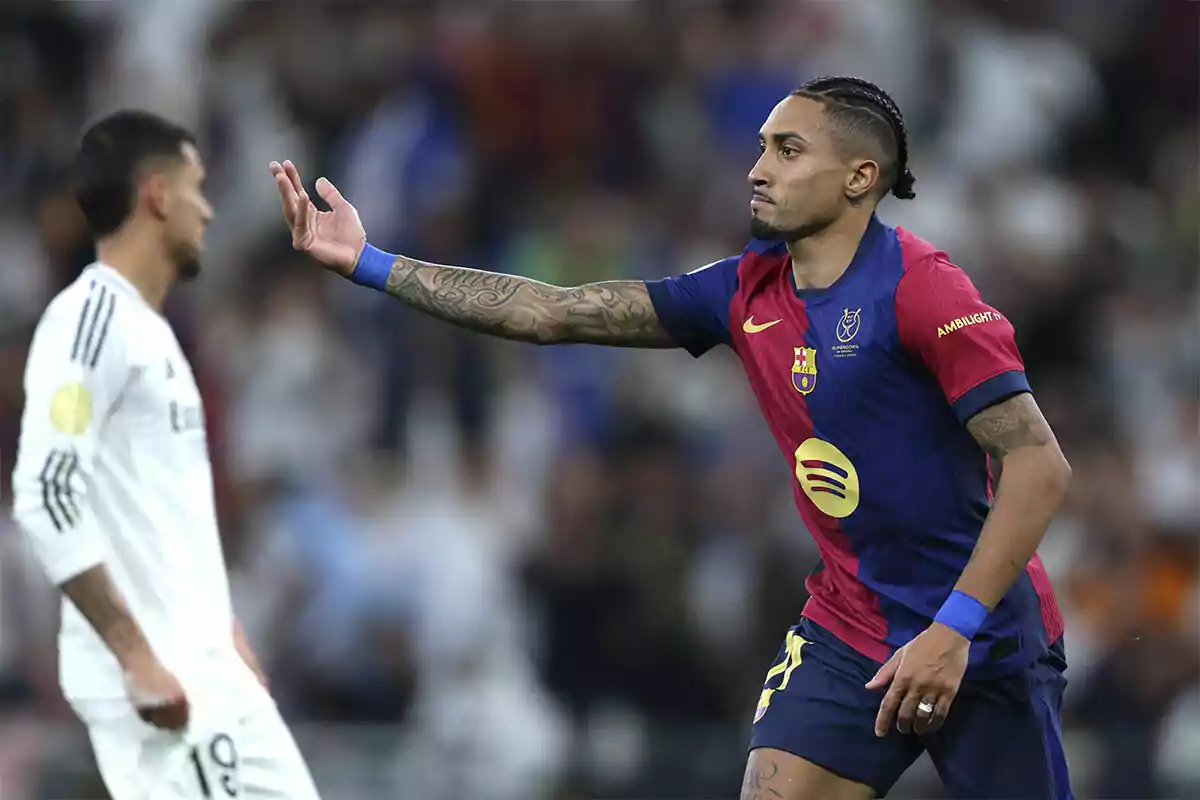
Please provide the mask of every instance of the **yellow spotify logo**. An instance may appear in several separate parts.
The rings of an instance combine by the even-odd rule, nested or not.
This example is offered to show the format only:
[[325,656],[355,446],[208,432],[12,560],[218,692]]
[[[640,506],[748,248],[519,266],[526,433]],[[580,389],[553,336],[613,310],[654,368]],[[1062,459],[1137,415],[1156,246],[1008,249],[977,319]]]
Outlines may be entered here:
[[798,447],[795,453],[796,464],[795,474],[805,493],[818,509],[829,516],[840,519],[847,517],[855,511],[859,503],[860,493],[859,481],[855,467],[844,453],[830,443],[816,438],[810,438]]

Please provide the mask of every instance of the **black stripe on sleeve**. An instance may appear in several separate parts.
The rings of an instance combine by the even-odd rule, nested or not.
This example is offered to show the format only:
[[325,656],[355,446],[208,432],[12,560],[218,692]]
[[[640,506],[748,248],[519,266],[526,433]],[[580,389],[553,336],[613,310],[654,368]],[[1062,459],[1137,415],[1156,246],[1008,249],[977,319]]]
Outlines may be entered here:
[[[95,369],[104,344],[115,309],[116,292],[108,293],[108,305],[100,329],[100,333],[95,348],[91,350],[91,357],[86,359],[87,367]],[[99,317],[99,310],[104,307],[102,302],[97,315]]]
[[78,320],[77,328],[71,353],[71,361],[75,361],[79,354],[85,323],[92,301],[92,296],[95,292],[96,284],[94,280],[91,283],[91,289],[88,297],[83,307]]
[[52,450],[48,455],[39,477],[42,488],[42,495],[43,505],[56,529],[60,532],[64,530],[65,512],[59,504],[59,498],[55,492],[51,478],[52,474],[57,471],[62,453],[57,450]]
[[80,521],[79,507],[70,483],[78,467],[78,454],[72,449],[65,454],[63,461],[55,476],[55,495],[66,520],[72,527],[78,525]]
[[43,504],[56,530],[61,533],[66,529],[78,525],[80,521],[80,510],[70,483],[78,467],[78,454],[73,450],[66,451],[55,449],[49,453],[39,477],[42,488],[42,496]]
[[87,335],[80,358],[80,364],[87,364],[88,356],[92,348],[94,337],[96,336],[99,320],[107,298],[109,291],[107,287],[101,285],[99,295],[95,307],[88,325]]

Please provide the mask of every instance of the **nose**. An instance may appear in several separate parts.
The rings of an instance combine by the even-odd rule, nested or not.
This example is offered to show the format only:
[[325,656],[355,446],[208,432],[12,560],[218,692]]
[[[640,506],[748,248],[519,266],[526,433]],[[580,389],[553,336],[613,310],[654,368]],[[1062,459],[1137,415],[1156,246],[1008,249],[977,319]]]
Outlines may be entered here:
[[764,162],[766,154],[764,152],[757,161],[746,177],[752,188],[760,188],[768,186],[770,182],[770,178],[765,168]]
[[212,205],[206,201],[202,205],[201,212],[202,218],[205,223],[211,222],[214,217],[214,209]]

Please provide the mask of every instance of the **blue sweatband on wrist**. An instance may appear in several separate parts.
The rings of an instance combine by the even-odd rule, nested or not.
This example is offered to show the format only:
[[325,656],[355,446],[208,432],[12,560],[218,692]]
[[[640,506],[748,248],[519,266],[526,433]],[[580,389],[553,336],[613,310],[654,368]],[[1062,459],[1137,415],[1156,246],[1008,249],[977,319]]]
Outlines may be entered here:
[[350,279],[355,283],[381,291],[386,288],[388,278],[396,256],[366,244],[360,255],[354,271],[350,274]]
[[969,640],[973,639],[975,635],[989,614],[987,607],[975,598],[960,591],[953,591],[941,607],[934,621],[951,628],[959,633]]

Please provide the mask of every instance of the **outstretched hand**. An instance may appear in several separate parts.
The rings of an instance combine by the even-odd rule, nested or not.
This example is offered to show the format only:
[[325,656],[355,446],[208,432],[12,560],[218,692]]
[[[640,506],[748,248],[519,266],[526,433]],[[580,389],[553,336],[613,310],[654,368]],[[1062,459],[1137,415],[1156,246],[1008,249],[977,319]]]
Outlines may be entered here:
[[353,272],[360,254],[366,242],[366,235],[357,211],[327,178],[319,178],[316,183],[316,192],[330,206],[330,211],[320,211],[312,202],[304,188],[298,170],[291,161],[271,162],[270,168],[279,190],[285,219],[291,231],[293,246],[297,251],[304,252],[339,274],[347,277]]

